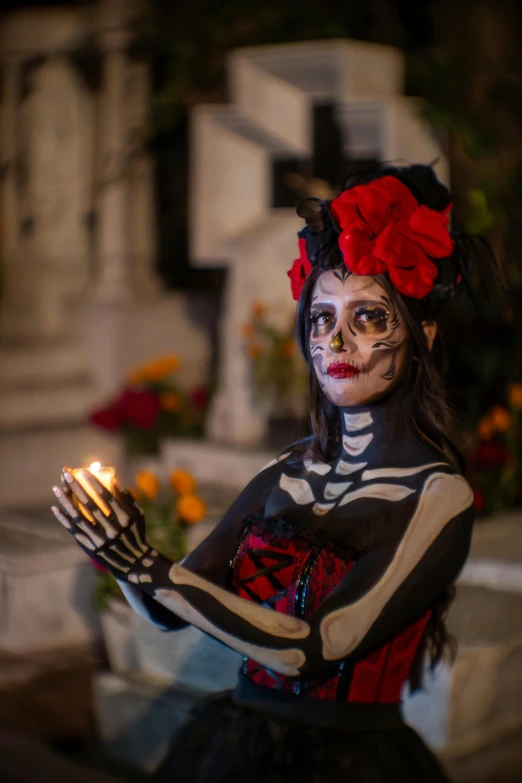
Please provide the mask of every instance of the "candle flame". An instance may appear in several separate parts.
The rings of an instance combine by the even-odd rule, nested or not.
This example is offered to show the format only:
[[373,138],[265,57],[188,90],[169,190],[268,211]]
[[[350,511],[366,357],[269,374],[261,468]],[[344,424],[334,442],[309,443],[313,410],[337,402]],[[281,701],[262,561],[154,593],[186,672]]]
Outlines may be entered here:
[[92,474],[96,475],[100,472],[101,468],[101,463],[97,461],[95,461],[89,466],[89,470]]

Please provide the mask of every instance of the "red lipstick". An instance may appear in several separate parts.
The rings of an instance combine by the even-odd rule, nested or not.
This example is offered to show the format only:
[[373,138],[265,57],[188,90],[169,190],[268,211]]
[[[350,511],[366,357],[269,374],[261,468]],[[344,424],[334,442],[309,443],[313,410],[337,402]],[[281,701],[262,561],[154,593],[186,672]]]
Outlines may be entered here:
[[327,369],[327,374],[331,377],[337,379],[344,379],[356,376],[361,372],[354,366],[348,363],[336,362],[329,365]]

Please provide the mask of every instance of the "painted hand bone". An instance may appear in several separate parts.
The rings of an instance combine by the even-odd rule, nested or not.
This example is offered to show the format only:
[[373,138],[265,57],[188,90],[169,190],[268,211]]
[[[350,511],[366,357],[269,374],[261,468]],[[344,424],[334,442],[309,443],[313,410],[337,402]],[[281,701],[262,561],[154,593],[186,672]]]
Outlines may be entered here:
[[[58,520],[73,536],[80,547],[96,562],[114,574],[117,578],[135,583],[152,581],[147,571],[154,563],[158,555],[145,541],[145,522],[143,513],[128,491],[118,491],[117,496],[108,491],[89,470],[82,470],[80,475],[91,490],[88,494],[75,478],[71,470],[66,467],[62,473],[62,486],[54,486],[53,491],[60,505],[50,507]],[[80,509],[82,507],[87,510],[93,519],[89,520]]]

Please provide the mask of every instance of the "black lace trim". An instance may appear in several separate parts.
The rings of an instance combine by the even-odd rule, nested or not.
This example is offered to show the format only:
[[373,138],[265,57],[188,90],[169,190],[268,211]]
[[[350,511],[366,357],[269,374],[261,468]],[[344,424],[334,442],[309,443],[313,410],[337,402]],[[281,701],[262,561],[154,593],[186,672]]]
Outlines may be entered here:
[[240,541],[247,530],[256,534],[267,544],[283,549],[287,548],[294,539],[299,538],[305,541],[310,548],[330,549],[340,559],[353,561],[359,558],[360,552],[340,539],[323,530],[312,530],[300,522],[277,517],[266,517],[262,514],[252,514],[247,516],[243,522]]

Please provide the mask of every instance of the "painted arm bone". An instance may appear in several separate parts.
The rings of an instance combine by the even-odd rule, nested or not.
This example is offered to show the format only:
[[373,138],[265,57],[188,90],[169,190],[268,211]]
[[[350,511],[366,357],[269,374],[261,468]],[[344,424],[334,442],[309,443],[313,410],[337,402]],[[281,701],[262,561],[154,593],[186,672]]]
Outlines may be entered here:
[[[469,485],[459,476],[433,472],[426,480],[415,511],[401,540],[395,545],[365,554],[355,565],[307,622],[255,604],[240,597],[180,565],[172,563],[149,547],[143,537],[143,518],[131,513],[89,474],[88,481],[111,511],[104,515],[99,504],[89,499],[71,475],[65,471],[64,476],[69,489],[59,498],[63,511],[55,508],[54,513],[87,552],[123,580],[133,584],[183,621],[193,624],[239,652],[280,673],[292,676],[318,672],[351,655],[359,655],[366,644],[376,645],[401,627],[409,617],[427,606],[445,586],[455,579],[465,559],[469,542],[469,510],[473,499]],[[71,490],[95,517],[94,533],[89,536],[71,501]]]

